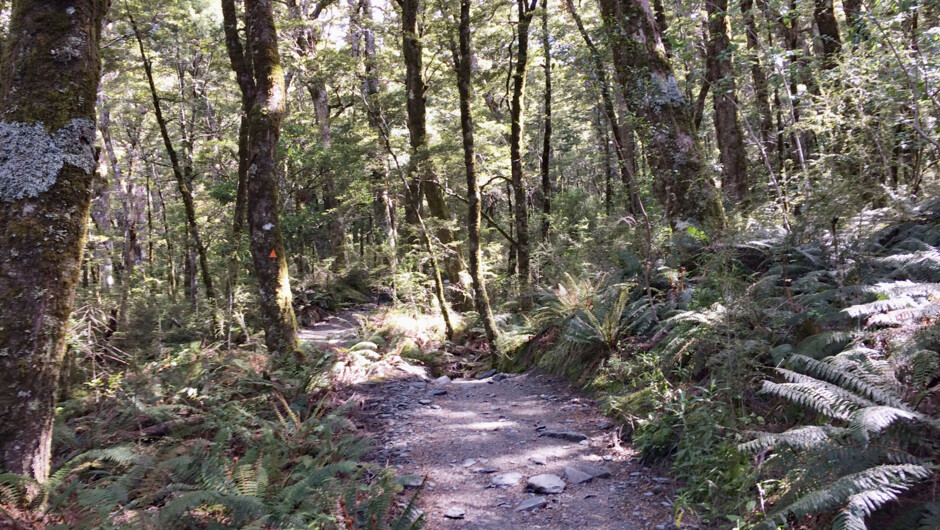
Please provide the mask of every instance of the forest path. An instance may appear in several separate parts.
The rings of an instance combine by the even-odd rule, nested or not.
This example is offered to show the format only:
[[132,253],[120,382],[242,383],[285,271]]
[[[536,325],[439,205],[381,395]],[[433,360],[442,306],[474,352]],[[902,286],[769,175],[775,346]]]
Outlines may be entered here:
[[[423,371],[409,367],[381,381],[358,382],[345,390],[346,397],[361,404],[351,415],[361,434],[375,439],[371,460],[394,468],[405,488],[399,500],[402,506],[426,477],[418,502],[428,529],[662,529],[673,528],[671,501],[675,489],[672,481],[641,465],[630,447],[621,446],[612,422],[601,414],[593,402],[573,389],[567,380],[534,372],[519,374],[497,374],[478,379],[429,378]],[[304,336],[324,347],[355,343],[355,312],[342,313],[306,331]],[[550,491],[535,493],[533,482],[539,482]]]

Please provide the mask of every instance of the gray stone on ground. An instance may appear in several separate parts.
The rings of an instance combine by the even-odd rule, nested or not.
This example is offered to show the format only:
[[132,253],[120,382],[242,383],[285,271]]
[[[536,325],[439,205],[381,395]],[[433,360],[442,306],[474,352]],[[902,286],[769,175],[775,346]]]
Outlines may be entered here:
[[509,473],[504,473],[494,476],[491,480],[491,485],[499,487],[509,487],[518,484],[523,478],[522,474],[517,472],[507,472]]
[[433,382],[435,384],[442,385],[446,385],[451,383],[452,381],[450,377],[445,375],[435,379]]
[[447,390],[441,389],[437,389],[429,392],[428,395],[433,396],[438,396],[445,395],[447,394]]
[[465,515],[465,510],[459,507],[453,506],[455,507],[450,507],[446,509],[444,513],[444,517],[451,519],[463,519]]
[[533,463],[537,465],[546,465],[547,463],[547,459],[545,456],[541,455],[533,455],[529,457],[529,460]]
[[560,439],[573,442],[580,442],[588,439],[588,436],[582,433],[571,431],[562,431],[546,430],[548,429],[540,431],[539,436]]
[[478,375],[475,379],[480,380],[485,379],[492,376],[497,373],[497,370],[493,369],[490,370],[485,372]]
[[396,478],[396,482],[400,485],[407,488],[417,488],[421,486],[424,481],[424,477],[417,475],[400,475]]
[[528,499],[524,501],[515,508],[515,511],[522,511],[539,508],[547,504],[547,498],[540,496]]
[[567,482],[574,484],[579,484],[589,482],[595,477],[583,471],[573,467],[567,466],[564,468],[565,478]]
[[593,478],[610,478],[612,475],[608,469],[601,467],[586,466],[582,466],[578,469],[588,474]]
[[527,488],[537,493],[544,493],[553,494],[562,492],[565,488],[565,483],[559,476],[552,474],[543,474],[531,477],[527,480]]

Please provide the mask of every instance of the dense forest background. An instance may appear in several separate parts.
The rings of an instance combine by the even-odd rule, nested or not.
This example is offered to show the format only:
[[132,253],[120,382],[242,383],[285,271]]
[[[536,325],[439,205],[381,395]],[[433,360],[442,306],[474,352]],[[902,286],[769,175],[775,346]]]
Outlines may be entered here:
[[[10,302],[0,313],[0,363],[12,383],[0,391],[0,525],[123,527],[367,527],[408,523],[409,509],[394,505],[394,476],[358,463],[365,450],[330,397],[333,390],[396,355],[452,375],[539,368],[566,375],[599,398],[646,461],[665,463],[682,485],[674,514],[718,527],[935,528],[940,525],[940,356],[940,204],[935,199],[940,165],[940,4],[935,0],[664,0],[395,0],[223,0],[73,1],[102,64],[53,38],[61,25],[38,17],[57,2],[0,0],[0,143],[0,290]],[[49,139],[81,128],[50,116],[52,87],[72,75],[95,78],[82,103],[95,120],[96,166],[75,180],[79,216],[17,179],[48,153],[17,151],[29,138],[24,123],[45,123]],[[362,324],[363,347],[323,353],[300,340],[299,330],[340,309],[370,303],[380,318]],[[43,283],[34,300],[48,300],[65,317],[39,325],[24,286],[75,247],[74,282]],[[44,222],[79,224],[64,235],[24,222],[33,207],[66,215]],[[67,156],[62,175],[82,165]],[[52,49],[37,60],[22,51]]]

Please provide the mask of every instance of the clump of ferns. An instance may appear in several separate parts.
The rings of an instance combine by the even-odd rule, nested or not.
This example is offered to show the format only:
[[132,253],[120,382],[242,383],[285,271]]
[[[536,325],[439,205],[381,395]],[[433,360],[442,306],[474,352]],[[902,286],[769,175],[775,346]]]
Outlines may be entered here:
[[592,372],[603,359],[617,349],[619,341],[625,334],[630,321],[624,316],[631,298],[631,285],[617,284],[606,286],[601,282],[588,279],[576,280],[568,276],[569,286],[561,285],[555,290],[542,293],[540,307],[535,312],[533,318],[534,324],[541,329],[554,328],[558,329],[558,338],[555,345],[538,361],[542,366],[552,371],[562,372],[574,368],[585,373]]
[[812,411],[822,420],[820,425],[799,426],[780,433],[755,433],[755,439],[739,446],[741,450],[756,454],[767,469],[787,469],[783,482],[786,491],[776,504],[782,506],[766,516],[764,527],[771,528],[815,514],[835,512],[833,529],[865,529],[867,518],[903,497],[905,501],[905,523],[898,528],[935,528],[940,521],[940,499],[915,492],[916,486],[937,477],[940,449],[940,421],[923,410],[924,399],[939,388],[940,358],[936,352],[910,347],[890,356],[860,345],[856,345],[836,355],[819,360],[800,354],[791,355],[783,366],[775,369],[784,382],[764,381],[762,392],[790,401]]

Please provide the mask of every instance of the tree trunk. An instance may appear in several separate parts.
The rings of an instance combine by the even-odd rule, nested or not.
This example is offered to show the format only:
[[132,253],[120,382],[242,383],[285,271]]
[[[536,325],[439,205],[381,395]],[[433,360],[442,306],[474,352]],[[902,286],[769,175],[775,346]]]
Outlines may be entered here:
[[480,187],[476,177],[473,128],[471,108],[471,76],[472,64],[470,25],[470,0],[461,0],[461,8],[459,32],[459,48],[457,70],[462,134],[468,198],[468,246],[471,276],[474,292],[474,305],[482,321],[491,350],[494,366],[498,355],[496,343],[495,321],[489,302],[482,265],[482,255],[480,247],[480,231],[482,210],[480,196]]
[[4,374],[0,392],[0,465],[5,472],[31,476],[41,483],[48,479],[55,402],[69,316],[81,265],[95,169],[95,106],[100,70],[99,40],[102,20],[109,4],[106,0],[13,0],[7,46],[0,65],[0,227],[0,293],[4,293],[0,311],[0,370]]
[[572,0],[566,0],[568,10],[572,16],[582,37],[589,49],[594,66],[595,74],[598,82],[603,105],[602,109],[613,134],[615,152],[617,159],[622,183],[627,190],[628,198],[628,211],[632,214],[639,213],[638,203],[639,199],[635,181],[634,143],[632,137],[632,129],[625,131],[621,124],[622,120],[618,119],[610,89],[606,68],[603,62],[602,55],[587,32],[580,17],[575,10]]
[[536,5],[537,0],[517,0],[518,14],[519,18],[517,28],[518,42],[515,69],[512,80],[512,92],[510,108],[511,127],[510,132],[510,147],[512,187],[514,199],[514,218],[516,230],[518,278],[523,309],[528,309],[531,304],[530,281],[531,283],[530,256],[528,237],[527,202],[525,180],[523,175],[522,142],[524,137],[525,93],[527,74],[529,29]]
[[750,67],[755,103],[759,117],[760,140],[764,152],[768,158],[773,151],[775,146],[772,116],[769,101],[769,95],[767,78],[760,61],[759,54],[761,48],[758,30],[753,11],[753,0],[742,0],[741,9],[744,19],[748,52],[747,56]]
[[735,76],[731,59],[732,52],[726,17],[729,0],[705,0],[706,8],[709,18],[708,26],[709,34],[707,45],[707,68],[711,71],[713,104],[715,112],[714,122],[722,169],[722,188],[726,195],[735,202],[745,199],[748,193],[748,187],[745,146],[738,118]]
[[646,123],[637,128],[646,142],[649,162],[656,179],[653,188],[669,219],[674,223],[680,219],[700,221],[720,216],[720,206],[715,199],[715,193],[701,176],[702,154],[694,129],[689,104],[679,90],[654,21],[648,0],[600,0],[603,20],[611,43],[616,76],[628,108]]
[[550,226],[552,191],[550,176],[550,162],[552,154],[551,146],[552,126],[552,102],[551,57],[550,34],[548,20],[547,0],[542,0],[541,3],[543,32],[542,41],[544,60],[545,82],[544,105],[544,124],[542,154],[540,168],[542,191],[542,214],[541,233],[543,241],[548,241]]
[[814,19],[820,36],[822,40],[823,55],[822,60],[823,69],[829,70],[835,67],[837,63],[837,57],[841,49],[841,39],[834,10],[833,0],[814,0]]
[[[427,201],[429,211],[432,216],[446,223],[451,221],[451,217],[442,186],[431,164],[428,149],[426,114],[426,93],[427,89],[423,76],[422,47],[418,22],[420,7],[420,0],[402,0],[400,4],[402,9],[403,51],[406,70],[406,108],[412,157],[408,165],[410,174],[408,180],[410,191],[410,205],[406,203],[406,222],[415,223],[419,215],[423,196]],[[451,284],[458,284],[460,280],[459,274],[462,269],[461,261],[455,250],[443,259],[445,276]],[[454,233],[446,227],[441,227],[434,233],[442,244],[448,246],[455,241]]]
[[[337,197],[337,188],[332,168],[325,168],[323,174],[323,200],[324,210],[329,213],[327,225],[332,256],[334,259],[331,268],[335,273],[346,267],[348,262],[345,244],[346,234]],[[314,80],[311,84],[309,90],[314,101],[315,116],[320,129],[320,139],[323,149],[327,150],[331,149],[331,126],[326,86],[319,80]]]
[[280,123],[285,111],[285,84],[278,51],[272,0],[246,0],[245,7],[247,26],[247,54],[242,46],[237,30],[237,22],[234,0],[222,0],[224,22],[228,52],[248,109],[248,161],[247,210],[251,252],[259,290],[260,312],[267,347],[271,353],[281,355],[297,351],[299,344],[296,318],[294,313],[284,245],[279,223],[275,156],[280,130]]

